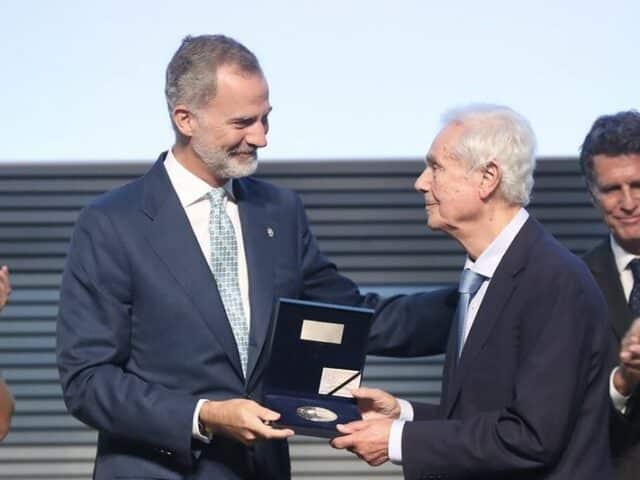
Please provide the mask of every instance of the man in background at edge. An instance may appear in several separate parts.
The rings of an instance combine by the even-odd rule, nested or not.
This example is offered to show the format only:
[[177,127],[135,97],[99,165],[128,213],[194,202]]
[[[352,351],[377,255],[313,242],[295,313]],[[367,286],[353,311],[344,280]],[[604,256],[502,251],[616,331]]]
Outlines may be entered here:
[[[414,185],[424,196],[430,229],[445,231],[462,245],[468,255],[460,283],[456,327],[452,327],[446,356],[440,405],[400,402],[395,397],[376,389],[355,390],[366,419],[338,427],[346,436],[332,440],[336,448],[348,448],[374,466],[389,460],[402,464],[405,479],[553,479],[608,480],[613,475],[606,431],[608,424],[608,370],[606,366],[608,330],[605,301],[584,263],[555,240],[525,209],[533,183],[535,160],[535,137],[527,120],[509,108],[494,106],[473,106],[446,114],[445,125],[432,144],[426,159],[427,166]],[[406,332],[408,345],[424,341],[422,337]]]
[[630,480],[640,478],[640,393],[637,387],[640,377],[637,358],[640,354],[638,348],[630,343],[640,341],[640,321],[632,323],[635,318],[640,316],[640,113],[634,110],[599,117],[592,126],[583,143],[580,156],[580,163],[592,201],[601,214],[610,232],[606,239],[585,255],[584,259],[604,294],[609,309],[611,355],[608,363],[612,371],[610,379],[610,392],[612,408],[610,430],[611,449],[618,480]]
[[[14,410],[14,400],[4,380],[0,376],[0,442],[8,435],[11,421]],[[11,288],[8,267],[4,264],[0,269],[0,311],[2,311],[6,304],[11,293]]]
[[[165,92],[176,140],[144,176],[93,201],[78,217],[63,277],[57,332],[58,363],[66,406],[74,416],[99,431],[94,479],[125,477],[181,479],[286,479],[290,477],[289,455],[286,439],[294,432],[266,425],[280,415],[259,405],[262,395],[262,373],[268,353],[265,345],[274,298],[283,297],[369,307],[379,304],[377,295],[362,296],[353,282],[338,273],[335,266],[320,253],[297,194],[250,177],[256,168],[258,148],[266,147],[270,108],[267,83],[256,57],[245,46],[220,34],[185,38],[167,67]],[[429,331],[434,353],[445,343],[452,310],[443,302],[440,312],[432,301],[430,311],[443,321]],[[389,353],[397,352],[392,339],[377,333],[374,325],[369,349],[374,353],[383,343]],[[389,317],[407,312],[428,326],[427,309],[419,306],[422,315],[415,315],[400,302],[392,303]]]

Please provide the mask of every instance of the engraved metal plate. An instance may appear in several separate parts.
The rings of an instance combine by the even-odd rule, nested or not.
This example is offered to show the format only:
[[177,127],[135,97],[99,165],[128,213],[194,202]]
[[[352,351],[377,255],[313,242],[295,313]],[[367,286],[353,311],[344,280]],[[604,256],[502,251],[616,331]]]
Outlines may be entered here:
[[342,343],[344,330],[344,324],[335,323],[304,319],[302,323],[300,338],[303,340],[336,344],[340,345]]
[[309,421],[316,422],[332,422],[337,420],[338,416],[335,412],[325,408],[316,406],[302,406],[298,407],[296,411],[297,415]]

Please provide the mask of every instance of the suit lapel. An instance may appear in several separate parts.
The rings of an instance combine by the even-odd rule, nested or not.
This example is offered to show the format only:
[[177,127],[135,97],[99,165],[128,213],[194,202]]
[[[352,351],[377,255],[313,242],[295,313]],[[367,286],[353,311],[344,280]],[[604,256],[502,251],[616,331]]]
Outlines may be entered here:
[[249,293],[251,310],[249,350],[247,372],[247,380],[251,378],[263,349],[271,319],[274,289],[273,274],[274,247],[277,240],[278,231],[274,224],[269,199],[261,197],[255,188],[249,192],[249,179],[234,180],[234,194],[237,200],[242,228],[249,280]]
[[202,253],[188,220],[163,166],[164,156],[163,154],[144,178],[144,212],[151,220],[147,225],[146,235],[150,245],[192,302],[206,326],[220,344],[239,375],[242,376],[238,351],[214,278]]
[[516,285],[512,274],[496,270],[472,326],[457,365],[456,372],[453,382],[449,381],[450,391],[446,397],[451,401],[445,406],[446,416],[450,415],[462,385],[467,374],[473,367],[473,359],[483,347],[501,313],[511,297]]
[[629,308],[620,280],[619,274],[609,242],[609,237],[585,257],[585,261],[590,269],[602,292],[607,302],[609,309],[609,315],[613,330],[618,339],[621,340],[632,321],[633,317]]
[[526,265],[529,246],[543,231],[537,221],[530,217],[510,245],[493,275],[466,341],[455,371],[456,373],[454,379],[447,379],[448,389],[444,411],[446,417],[450,416],[457,401],[461,388],[468,373],[473,368],[474,358],[482,350],[498,319],[511,298],[518,285],[518,275]]
[[448,406],[452,403],[452,399],[456,389],[456,384],[455,380],[457,376],[457,369],[459,365],[459,360],[457,357],[457,341],[458,331],[457,326],[454,322],[450,328],[443,371],[442,390],[441,400],[440,404],[442,409],[448,410]]

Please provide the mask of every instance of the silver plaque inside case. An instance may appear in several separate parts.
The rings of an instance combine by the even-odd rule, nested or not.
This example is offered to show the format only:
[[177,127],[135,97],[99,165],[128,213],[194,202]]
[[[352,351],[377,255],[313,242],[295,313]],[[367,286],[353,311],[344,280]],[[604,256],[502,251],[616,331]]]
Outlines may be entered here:
[[298,407],[296,411],[297,415],[306,420],[314,422],[332,422],[337,420],[338,416],[335,412],[326,408],[315,406],[302,406]]

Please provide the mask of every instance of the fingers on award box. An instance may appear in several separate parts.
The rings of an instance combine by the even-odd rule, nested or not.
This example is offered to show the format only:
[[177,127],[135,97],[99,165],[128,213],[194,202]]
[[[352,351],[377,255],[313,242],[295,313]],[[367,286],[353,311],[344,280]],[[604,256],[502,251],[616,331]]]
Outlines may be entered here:
[[349,390],[360,386],[366,355],[367,341],[374,310],[280,298],[276,304],[270,349],[270,357],[266,368],[264,392],[264,406],[282,414],[275,426],[291,428],[298,434],[332,438],[339,435],[335,425],[361,419],[357,404]]

